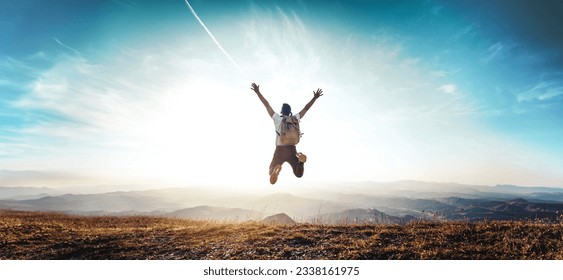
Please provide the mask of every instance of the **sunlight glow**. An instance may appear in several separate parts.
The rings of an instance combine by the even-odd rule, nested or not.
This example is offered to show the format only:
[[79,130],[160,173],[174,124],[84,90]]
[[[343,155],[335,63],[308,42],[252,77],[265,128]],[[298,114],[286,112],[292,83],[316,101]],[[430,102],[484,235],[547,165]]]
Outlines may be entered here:
[[[385,16],[371,25],[355,23],[344,28],[335,22],[351,21],[343,15],[331,23],[320,17],[306,18],[307,10],[299,12],[279,6],[269,9],[256,4],[234,12],[232,17],[203,16],[204,9],[197,11],[205,20],[205,26],[187,1],[197,23],[186,10],[170,12],[175,17],[140,35],[117,36],[146,23],[135,18],[135,8],[122,11],[125,18],[139,20],[125,23],[117,19],[108,20],[99,40],[101,47],[87,40],[78,45],[70,36],[50,35],[53,50],[39,50],[18,59],[0,57],[0,68],[5,76],[20,73],[12,80],[0,75],[0,87],[24,78],[14,96],[0,102],[8,123],[0,128],[0,170],[38,170],[57,173],[63,171],[83,176],[92,182],[156,182],[164,184],[203,184],[257,186],[268,185],[268,167],[275,148],[273,122],[249,85],[256,82],[275,111],[279,111],[282,103],[289,103],[297,114],[313,96],[313,91],[321,87],[324,92],[304,118],[301,125],[304,135],[297,149],[309,156],[304,178],[296,179],[286,164],[279,181],[281,186],[337,181],[388,181],[405,179],[487,184],[512,183],[563,184],[561,173],[563,165],[558,144],[541,145],[541,137],[557,135],[547,131],[529,136],[523,132],[507,132],[520,124],[494,129],[493,121],[503,124],[509,116],[522,118],[527,113],[541,110],[553,121],[562,86],[556,77],[506,89],[481,89],[493,75],[486,75],[477,83],[474,59],[489,73],[498,72],[491,65],[514,50],[502,42],[472,42],[482,48],[465,54],[462,50],[434,50],[414,39],[386,29]],[[455,23],[456,32],[441,29],[455,47],[479,38],[470,34],[476,27]],[[525,123],[534,130],[543,117]],[[399,22],[396,28],[419,34]],[[448,9],[426,15],[437,18]],[[509,92],[515,100],[500,95]]]

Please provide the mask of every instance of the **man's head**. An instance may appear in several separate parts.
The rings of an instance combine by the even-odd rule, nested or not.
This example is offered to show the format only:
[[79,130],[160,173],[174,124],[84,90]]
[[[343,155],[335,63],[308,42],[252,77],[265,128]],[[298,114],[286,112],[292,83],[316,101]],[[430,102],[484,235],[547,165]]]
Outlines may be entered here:
[[289,104],[285,103],[282,105],[281,114],[287,116],[288,116],[292,114],[291,112],[291,108]]

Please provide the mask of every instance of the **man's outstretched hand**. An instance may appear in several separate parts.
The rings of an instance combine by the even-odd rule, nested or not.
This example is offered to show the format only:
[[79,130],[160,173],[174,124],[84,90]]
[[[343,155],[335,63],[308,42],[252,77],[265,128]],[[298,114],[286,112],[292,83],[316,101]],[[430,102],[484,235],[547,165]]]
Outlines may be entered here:
[[273,110],[266,99],[264,98],[260,92],[259,87],[260,86],[252,82],[251,87],[251,89],[256,93],[258,97],[266,108],[270,117],[271,117],[274,115],[274,111]]
[[318,88],[316,92],[314,91],[313,90],[314,95],[315,100],[316,99],[323,95],[322,92],[323,92],[322,89]]
[[259,89],[259,85],[258,85],[254,83],[252,83],[251,86],[252,86],[251,89],[256,93],[260,93]]

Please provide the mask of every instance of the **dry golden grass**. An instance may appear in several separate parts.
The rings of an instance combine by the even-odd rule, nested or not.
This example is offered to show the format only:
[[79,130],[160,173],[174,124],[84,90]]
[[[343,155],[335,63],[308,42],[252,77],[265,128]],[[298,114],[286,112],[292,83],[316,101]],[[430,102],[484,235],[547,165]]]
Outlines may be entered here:
[[455,222],[417,222],[402,226],[396,225],[348,225],[334,226],[307,224],[288,226],[265,225],[258,223],[224,223],[137,216],[125,217],[88,217],[51,213],[7,211],[0,211],[0,259],[221,259],[330,259],[334,260],[349,259],[563,259],[563,223],[548,223],[540,221],[492,221],[475,223]]

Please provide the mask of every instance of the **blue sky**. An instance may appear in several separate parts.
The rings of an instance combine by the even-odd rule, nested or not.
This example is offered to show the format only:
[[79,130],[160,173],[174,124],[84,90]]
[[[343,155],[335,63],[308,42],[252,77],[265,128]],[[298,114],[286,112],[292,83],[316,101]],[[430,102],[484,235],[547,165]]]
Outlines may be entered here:
[[563,53],[563,3],[559,1],[480,1],[477,6],[474,1],[189,1],[195,11],[233,62],[229,60],[196,19],[184,1],[34,1],[0,1],[0,185],[159,184],[200,184],[260,186],[267,185],[267,168],[273,152],[273,124],[249,86],[256,81],[276,111],[286,101],[298,112],[312,97],[312,91],[322,87],[325,92],[302,121],[304,137],[298,148],[309,156],[304,179],[295,179],[286,165],[279,184],[286,187],[337,181],[388,181],[408,179],[475,184],[505,184],[563,186]]

